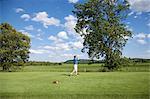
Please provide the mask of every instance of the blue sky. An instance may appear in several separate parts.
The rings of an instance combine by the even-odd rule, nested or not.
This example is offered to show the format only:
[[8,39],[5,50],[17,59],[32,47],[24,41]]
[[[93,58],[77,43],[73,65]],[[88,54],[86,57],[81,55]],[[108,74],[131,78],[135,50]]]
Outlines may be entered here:
[[[74,3],[83,2],[87,0],[0,0],[0,22],[6,22],[10,23],[13,27],[25,34],[29,36],[30,36],[31,40],[30,56],[30,60],[46,61],[50,61],[57,62],[68,60],[73,58],[73,55],[77,55],[79,58],[86,59],[89,57],[86,53],[81,53],[83,39],[74,31],[74,27],[76,23],[76,17],[75,17],[72,12]],[[123,51],[123,56],[134,58],[132,57],[143,58],[150,58],[150,4],[150,0],[128,0],[131,5],[129,16],[125,22],[126,22],[127,28],[131,30],[133,33],[133,39],[129,38],[129,40],[126,46]]]

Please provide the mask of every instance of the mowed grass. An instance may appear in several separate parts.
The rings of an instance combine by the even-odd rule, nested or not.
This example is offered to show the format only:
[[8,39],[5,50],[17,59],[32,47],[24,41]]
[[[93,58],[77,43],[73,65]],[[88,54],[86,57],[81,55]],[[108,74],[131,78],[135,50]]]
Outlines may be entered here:
[[[27,98],[34,99],[47,99],[45,98],[54,99],[149,99],[150,87],[149,83],[149,79],[150,73],[148,72],[80,72],[80,76],[68,76],[69,72],[1,72],[0,75],[0,98],[5,99],[29,99]],[[55,81],[56,80],[61,81],[57,84],[53,84],[52,82]]]
[[[36,71],[41,72],[68,72],[72,71],[73,67],[73,64],[64,64],[60,65],[55,65],[41,66],[42,65],[36,66],[25,66],[20,70],[18,71],[25,72],[38,72]],[[130,66],[126,66],[119,69],[121,70],[118,71],[127,72],[149,72],[150,70],[150,63],[137,63],[135,64],[131,64]],[[103,64],[79,64],[78,67],[79,68],[79,72],[101,72],[103,68]]]
[[[25,71],[30,72],[28,71],[32,72],[31,71],[33,72],[35,71],[38,72],[36,71],[45,72],[68,72],[72,71],[73,67],[73,64],[64,64],[62,65],[56,65],[50,66],[52,65],[48,66],[26,66],[22,68],[22,71],[27,72]],[[94,64],[90,65],[86,64],[79,64],[78,67],[79,72],[97,72],[102,68],[102,64]]]

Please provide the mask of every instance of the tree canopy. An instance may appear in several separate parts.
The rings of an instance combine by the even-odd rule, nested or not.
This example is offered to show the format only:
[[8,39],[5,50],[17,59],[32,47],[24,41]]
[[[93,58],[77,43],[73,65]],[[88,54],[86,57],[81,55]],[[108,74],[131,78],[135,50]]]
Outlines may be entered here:
[[128,0],[87,0],[89,1],[82,4],[79,4],[79,3],[75,5],[75,8],[73,12],[76,15],[77,19],[77,23],[75,28],[76,32],[80,34],[84,39],[82,52],[87,52],[90,58],[98,58],[103,57],[105,60],[105,66],[109,68],[107,69],[114,69],[119,67],[123,48],[127,42],[128,39],[127,38],[132,36],[132,32],[127,29],[125,24],[124,21],[126,19],[128,12],[130,4],[126,1]]
[[0,64],[1,62],[0,66],[3,67],[3,70],[8,71],[10,68],[14,63],[23,62],[23,63],[27,61],[28,61],[29,55],[30,42],[30,38],[29,37],[25,35],[20,32],[16,31],[10,24],[6,23],[1,23],[0,26]]

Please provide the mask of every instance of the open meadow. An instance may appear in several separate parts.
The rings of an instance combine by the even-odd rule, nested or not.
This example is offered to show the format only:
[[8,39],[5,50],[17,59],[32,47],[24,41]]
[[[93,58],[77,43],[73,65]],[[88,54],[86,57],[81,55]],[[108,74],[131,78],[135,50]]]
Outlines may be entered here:
[[[35,99],[43,99],[47,98],[54,99],[149,99],[150,95],[150,81],[149,64],[143,63],[144,64],[139,64],[134,67],[133,66],[129,67],[125,67],[115,72],[97,72],[100,70],[101,66],[97,64],[87,65],[89,64],[79,64],[79,71],[80,71],[78,76],[69,76],[70,71],[72,70],[72,66],[71,64],[67,64],[52,66],[25,66],[20,70],[16,72],[0,72],[0,98],[5,99],[28,99],[26,98]],[[53,81],[58,81],[58,84],[54,84]]]

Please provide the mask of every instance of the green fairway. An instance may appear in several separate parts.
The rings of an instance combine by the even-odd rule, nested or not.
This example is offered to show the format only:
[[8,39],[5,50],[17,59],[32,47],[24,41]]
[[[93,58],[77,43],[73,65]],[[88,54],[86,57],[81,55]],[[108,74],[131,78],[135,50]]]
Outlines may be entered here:
[[[43,66],[39,65],[35,66],[31,65],[32,66],[25,66],[20,70],[18,71],[25,72],[68,72],[72,71],[73,67],[73,64],[63,64],[61,65],[53,65]],[[119,71],[126,72],[149,72],[150,70],[150,63],[136,63],[138,64],[133,64],[129,66],[122,67]],[[103,68],[102,64],[79,64],[79,72],[101,72]]]
[[[36,98],[43,99],[47,98],[54,99],[148,99],[149,97],[149,88],[150,90],[149,83],[149,72],[87,72],[83,72],[78,76],[68,76],[69,72],[1,72],[0,75],[0,98],[5,99],[25,99],[23,98],[38,99]],[[57,85],[52,83],[56,80],[60,81]]]

